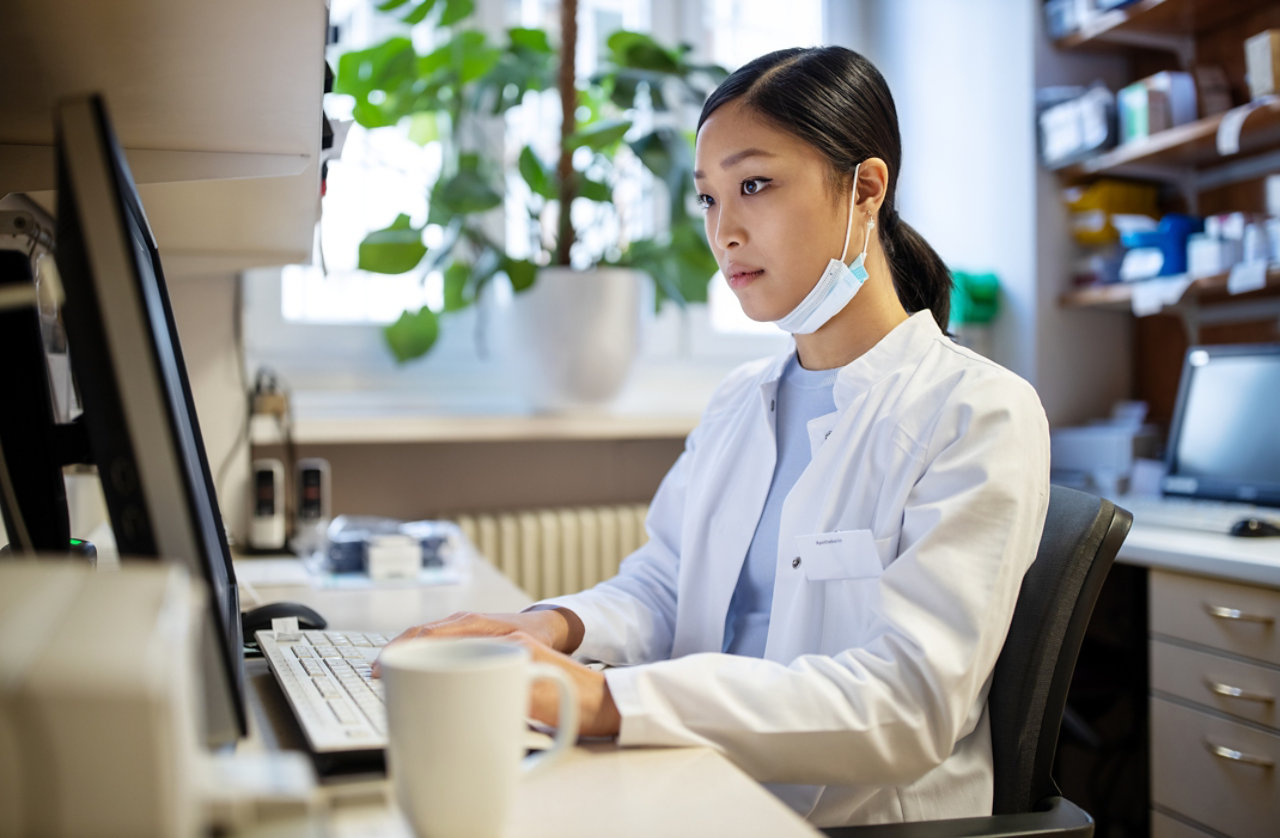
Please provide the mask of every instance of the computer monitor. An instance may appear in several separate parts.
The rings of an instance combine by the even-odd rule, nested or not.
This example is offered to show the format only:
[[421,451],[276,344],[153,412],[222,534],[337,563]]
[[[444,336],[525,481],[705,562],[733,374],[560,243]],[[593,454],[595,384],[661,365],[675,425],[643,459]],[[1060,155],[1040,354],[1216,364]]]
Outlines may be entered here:
[[58,441],[44,348],[35,300],[35,281],[26,250],[0,250],[0,290],[29,291],[31,303],[0,308],[0,385],[4,406],[0,413],[0,506],[6,533],[14,545],[13,552],[29,549],[46,554],[66,553],[70,539],[69,521]]
[[1166,472],[1161,489],[1167,495],[1235,501],[1268,506],[1280,506],[1280,432],[1276,431],[1280,415],[1280,344],[1192,346],[1185,356],[1166,457]]
[[207,584],[207,614],[200,633],[205,739],[211,746],[230,743],[246,733],[242,635],[236,582],[157,249],[134,184],[100,96],[88,95],[62,100],[55,109],[57,180],[56,258],[66,295],[63,313],[73,372],[79,390],[92,456],[96,461],[119,554],[184,561],[194,578]]

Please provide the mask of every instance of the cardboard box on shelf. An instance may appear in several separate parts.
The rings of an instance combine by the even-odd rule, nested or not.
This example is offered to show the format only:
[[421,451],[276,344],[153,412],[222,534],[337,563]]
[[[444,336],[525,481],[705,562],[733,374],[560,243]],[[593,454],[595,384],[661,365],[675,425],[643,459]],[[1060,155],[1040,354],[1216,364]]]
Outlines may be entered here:
[[1245,40],[1246,78],[1252,100],[1280,92],[1280,29],[1268,29]]

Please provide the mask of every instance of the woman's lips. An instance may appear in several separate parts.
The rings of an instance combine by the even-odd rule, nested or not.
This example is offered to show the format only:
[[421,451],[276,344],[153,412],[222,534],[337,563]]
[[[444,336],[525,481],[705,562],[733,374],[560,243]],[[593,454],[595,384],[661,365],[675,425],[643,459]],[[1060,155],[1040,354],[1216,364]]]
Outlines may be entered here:
[[728,280],[729,286],[734,289],[743,287],[762,275],[765,272],[760,268],[759,270],[737,270],[729,275]]

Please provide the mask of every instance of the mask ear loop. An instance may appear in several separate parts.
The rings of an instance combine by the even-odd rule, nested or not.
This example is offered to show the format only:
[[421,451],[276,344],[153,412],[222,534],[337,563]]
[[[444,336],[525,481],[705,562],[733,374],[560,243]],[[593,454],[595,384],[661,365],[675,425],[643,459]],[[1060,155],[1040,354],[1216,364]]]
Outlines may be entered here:
[[[860,171],[860,162],[855,168],[850,208],[844,243],[839,261],[847,265],[845,261],[856,207],[856,200],[859,169]],[[860,255],[864,262],[868,250],[870,237],[876,226],[875,219],[868,212],[868,227]]]

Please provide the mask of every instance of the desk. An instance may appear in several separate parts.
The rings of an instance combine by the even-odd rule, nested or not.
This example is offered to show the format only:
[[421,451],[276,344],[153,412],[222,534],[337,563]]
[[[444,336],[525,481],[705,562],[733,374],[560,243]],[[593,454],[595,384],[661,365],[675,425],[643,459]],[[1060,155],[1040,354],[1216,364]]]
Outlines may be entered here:
[[1272,835],[1280,812],[1280,781],[1274,769],[1242,760],[1240,755],[1280,763],[1280,715],[1275,704],[1280,689],[1280,539],[1236,537],[1135,525],[1118,555],[1118,561],[1148,568],[1148,624],[1151,835],[1155,838],[1198,838],[1218,833],[1253,838]]
[[[556,838],[599,835],[625,836],[813,836],[818,832],[715,751],[699,748],[622,749],[608,743],[576,746],[564,762],[529,778],[519,787],[508,835]],[[413,623],[439,618],[458,610],[513,611],[528,605],[530,599],[485,561],[476,560],[464,585],[395,588],[335,589],[259,584],[253,586],[261,602],[288,600],[304,602],[324,615],[334,628],[374,631],[393,635]],[[322,793],[330,808],[326,816],[327,835],[337,838],[376,835],[409,838],[411,832],[390,802],[388,782],[379,777],[322,781]],[[252,660],[246,668],[251,736],[239,746],[241,750],[302,749],[301,735],[264,661]]]

